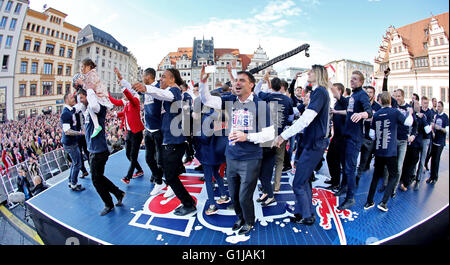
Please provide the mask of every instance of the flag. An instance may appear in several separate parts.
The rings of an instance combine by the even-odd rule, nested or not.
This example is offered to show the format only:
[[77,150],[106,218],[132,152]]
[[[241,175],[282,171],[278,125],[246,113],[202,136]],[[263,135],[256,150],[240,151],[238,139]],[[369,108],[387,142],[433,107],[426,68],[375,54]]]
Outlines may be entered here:
[[2,155],[2,160],[4,167],[5,168],[7,173],[9,172],[9,167],[13,166],[13,162],[12,157],[8,154],[7,154],[5,150],[3,150]]
[[336,71],[332,65],[331,64],[329,65],[324,66],[327,70],[328,75],[329,79],[330,80],[335,77]]

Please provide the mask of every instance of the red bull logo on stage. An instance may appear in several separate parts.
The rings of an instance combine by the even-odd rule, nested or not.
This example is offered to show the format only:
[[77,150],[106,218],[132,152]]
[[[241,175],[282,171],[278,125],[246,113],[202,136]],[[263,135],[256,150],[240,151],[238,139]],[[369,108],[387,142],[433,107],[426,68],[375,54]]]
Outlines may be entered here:
[[[219,213],[212,215],[206,215],[205,211],[209,205],[207,201],[208,199],[204,181],[199,180],[204,174],[190,173],[180,175],[180,179],[183,184],[197,203],[197,212],[191,215],[181,217],[173,214],[174,210],[182,203],[174,196],[165,199],[164,192],[147,199],[142,210],[133,212],[135,216],[128,224],[133,226],[172,234],[187,237],[189,237],[193,231],[205,228],[222,232],[228,235],[235,234],[231,229],[234,223],[237,219],[234,210],[228,210],[226,205],[219,205]],[[341,211],[337,210],[338,204],[338,198],[330,191],[320,188],[313,188],[313,205],[316,206],[316,213],[319,218],[318,225],[326,230],[336,229],[341,244],[346,244],[346,239],[344,229],[342,224],[342,220],[353,221],[354,215],[353,211],[347,210]],[[261,226],[266,226],[271,222],[280,223],[283,228],[285,223],[292,214],[292,207],[295,203],[295,197],[290,184],[294,175],[290,174],[282,177],[280,193],[275,194],[277,202],[267,207],[263,207],[255,201],[262,194],[257,189],[254,194],[255,215],[257,220]]]

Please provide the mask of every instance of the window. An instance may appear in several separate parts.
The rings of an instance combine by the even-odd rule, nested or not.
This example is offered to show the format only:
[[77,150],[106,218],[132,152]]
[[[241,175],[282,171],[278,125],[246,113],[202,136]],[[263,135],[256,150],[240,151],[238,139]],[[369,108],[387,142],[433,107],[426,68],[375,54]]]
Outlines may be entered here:
[[27,24],[26,30],[30,30],[30,25],[32,24],[28,23]]
[[20,84],[19,87],[19,97],[25,97],[26,95],[26,84]]
[[427,87],[423,86],[421,88],[421,96],[426,96],[426,88]]
[[2,66],[2,70],[6,70],[8,69],[9,55],[4,55],[3,57]]
[[428,49],[428,45],[426,42],[424,43],[423,44],[424,49]]
[[433,57],[432,60],[432,66],[436,66],[436,57]]
[[23,50],[26,51],[30,51],[31,41],[31,40],[26,39],[24,42]]
[[8,1],[8,2],[5,8],[5,12],[9,12],[10,11],[12,7],[13,1]]
[[3,6],[4,0],[0,0],[0,10]]
[[104,48],[102,51],[102,55],[105,56],[106,56],[106,50]]
[[47,27],[46,35],[49,35],[50,33],[50,29],[48,28]]
[[86,53],[89,54],[90,52],[90,47],[87,47],[86,49]]
[[62,89],[63,85],[62,84],[58,84],[57,87],[57,95],[62,95]]
[[398,53],[402,52],[402,46],[400,46],[398,51],[400,52]]
[[408,69],[409,68],[409,64],[408,61],[405,61],[405,68]]
[[44,72],[43,74],[47,75],[51,75],[52,73],[52,64],[50,63],[44,63]]
[[27,70],[28,62],[24,61],[21,62],[20,73],[27,73]]
[[35,52],[40,52],[40,50],[41,42],[39,41],[35,41],[34,46],[33,52],[34,51]]
[[58,65],[57,71],[57,75],[62,75],[63,73],[63,65]]
[[105,67],[105,59],[102,59],[102,67]]
[[44,53],[51,55],[55,54],[54,53],[54,51],[55,45],[51,44],[47,44],[46,48],[46,52]]
[[67,57],[70,58],[72,58],[73,50],[74,49],[69,48],[68,51]]
[[53,37],[55,32],[55,30],[52,30],[51,33],[52,38]]
[[438,40],[436,37],[434,40],[434,46],[438,46]]
[[0,49],[1,47],[3,37],[3,35],[0,35]]
[[31,31],[34,31],[35,30],[35,26],[37,25],[33,24],[31,28]]
[[404,69],[404,64],[402,60],[400,63],[400,69]]
[[9,30],[12,31],[14,31],[17,23],[17,19],[12,19],[11,21]]
[[36,96],[37,93],[36,92],[37,85],[35,84],[31,84],[30,87],[30,96]]
[[4,17],[6,16],[2,17],[2,19],[0,23],[0,28],[5,28],[7,23],[8,17]]
[[63,57],[65,53],[65,48],[63,47],[60,48],[59,56]]
[[441,92],[440,90],[441,96],[441,101],[446,102],[447,102],[446,91],[449,89],[446,87],[441,87]]
[[96,47],[96,54],[99,54],[99,49],[100,48]]
[[54,37],[59,38],[59,30],[58,32],[57,30],[56,35],[56,36]]
[[71,93],[70,92],[70,84],[66,84],[65,89],[65,94]]
[[53,82],[42,82],[42,87],[43,91],[42,95],[52,95]]
[[439,41],[440,39],[440,45],[444,45],[444,38],[442,37],[440,37]]
[[448,63],[447,56],[443,56],[443,65],[447,65]]
[[13,36],[7,36],[6,42],[5,44],[5,48],[11,48],[12,44]]
[[38,63],[36,62],[32,62],[31,67],[31,74],[37,74],[38,68]]
[[43,34],[44,34],[45,30],[45,27],[42,27],[40,33]]
[[432,87],[427,87],[427,96],[428,98],[432,98],[433,96],[433,94]]
[[66,66],[66,76],[70,76],[71,74],[71,66]]
[[36,28],[36,32],[38,32],[39,34],[40,28],[39,24]]

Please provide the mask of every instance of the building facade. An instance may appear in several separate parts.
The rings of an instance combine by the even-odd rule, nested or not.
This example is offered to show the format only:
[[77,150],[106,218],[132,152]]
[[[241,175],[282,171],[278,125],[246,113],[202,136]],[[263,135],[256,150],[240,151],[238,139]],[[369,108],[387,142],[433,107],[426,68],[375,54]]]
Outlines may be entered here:
[[351,88],[350,82],[352,74],[352,72],[357,70],[361,72],[365,77],[365,81],[363,85],[364,86],[370,85],[373,78],[374,71],[374,67],[371,63],[367,62],[360,62],[352,60],[346,59],[342,59],[340,60],[336,60],[329,63],[325,65],[328,69],[329,76],[330,82],[335,83],[341,83],[347,88]]
[[[195,83],[199,82],[200,78],[201,69],[203,65],[215,65],[216,69],[215,73],[210,74],[207,85],[210,90],[215,89],[217,83],[222,85],[232,80],[226,67],[236,61],[236,70],[239,71],[250,69],[268,61],[269,59],[264,50],[260,47],[256,50],[254,54],[241,54],[238,48],[214,48],[214,39],[206,40],[204,39],[198,40],[194,38],[193,48],[180,48],[175,52],[171,52],[166,55],[157,67],[157,79],[161,78],[162,73],[167,69],[171,68],[175,68],[179,70],[182,78],[185,82],[189,82],[193,81]],[[258,81],[263,78],[266,71],[270,71],[273,78],[276,74],[272,67],[269,67],[254,76]]]
[[447,12],[395,29],[392,25],[388,28],[379,48],[378,54],[374,61],[375,65],[376,89],[381,92],[384,72],[389,66],[391,73],[389,77],[388,88],[391,93],[396,89],[404,89],[406,100],[409,101],[412,97],[413,93],[430,98],[435,98],[439,101],[443,101],[446,110],[448,113],[449,93],[449,44],[448,40],[449,32],[449,13]]
[[114,73],[114,67],[117,67],[125,79],[132,83],[138,82],[138,75],[139,69],[136,57],[128,51],[128,48],[119,43],[114,37],[104,31],[97,28],[91,25],[88,25],[79,32],[77,45],[76,68],[76,72],[79,72],[81,68],[81,61],[87,58],[89,58],[97,64],[97,71],[103,83],[107,88],[113,97],[121,97],[121,89],[117,83],[117,79]]
[[64,21],[67,16],[64,12],[49,8],[42,13],[28,8],[24,21],[16,58],[14,89],[14,119],[18,119],[37,115],[45,111],[62,111],[64,103],[63,98],[64,94],[71,91],[71,85],[75,62],[77,34],[81,29]]
[[14,119],[14,79],[16,59],[17,52],[19,45],[20,36],[29,3],[29,0],[0,0],[0,58],[2,65],[0,73],[0,122]]
[[[307,68],[291,67],[288,68],[278,74],[278,78],[279,78],[288,82],[289,84],[295,78],[296,74],[300,72],[304,72],[308,70]],[[299,83],[298,85],[300,85]]]

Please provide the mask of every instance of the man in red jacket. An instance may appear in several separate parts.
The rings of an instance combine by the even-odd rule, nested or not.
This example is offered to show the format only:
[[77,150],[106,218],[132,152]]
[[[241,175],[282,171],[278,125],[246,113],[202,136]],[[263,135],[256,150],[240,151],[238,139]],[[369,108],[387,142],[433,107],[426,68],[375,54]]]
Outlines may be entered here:
[[[125,144],[126,154],[131,163],[127,175],[121,181],[129,185],[131,178],[143,177],[144,173],[138,161],[138,156],[143,137],[143,131],[145,128],[142,122],[140,114],[140,101],[137,93],[131,89],[131,85],[127,81],[123,79],[117,68],[113,70],[116,74],[123,93],[125,95],[124,99],[120,100],[115,99],[109,96],[111,102],[116,106],[124,106],[124,110],[116,115],[121,119],[121,129],[126,125],[126,140]],[[133,175],[136,168],[137,173]]]

